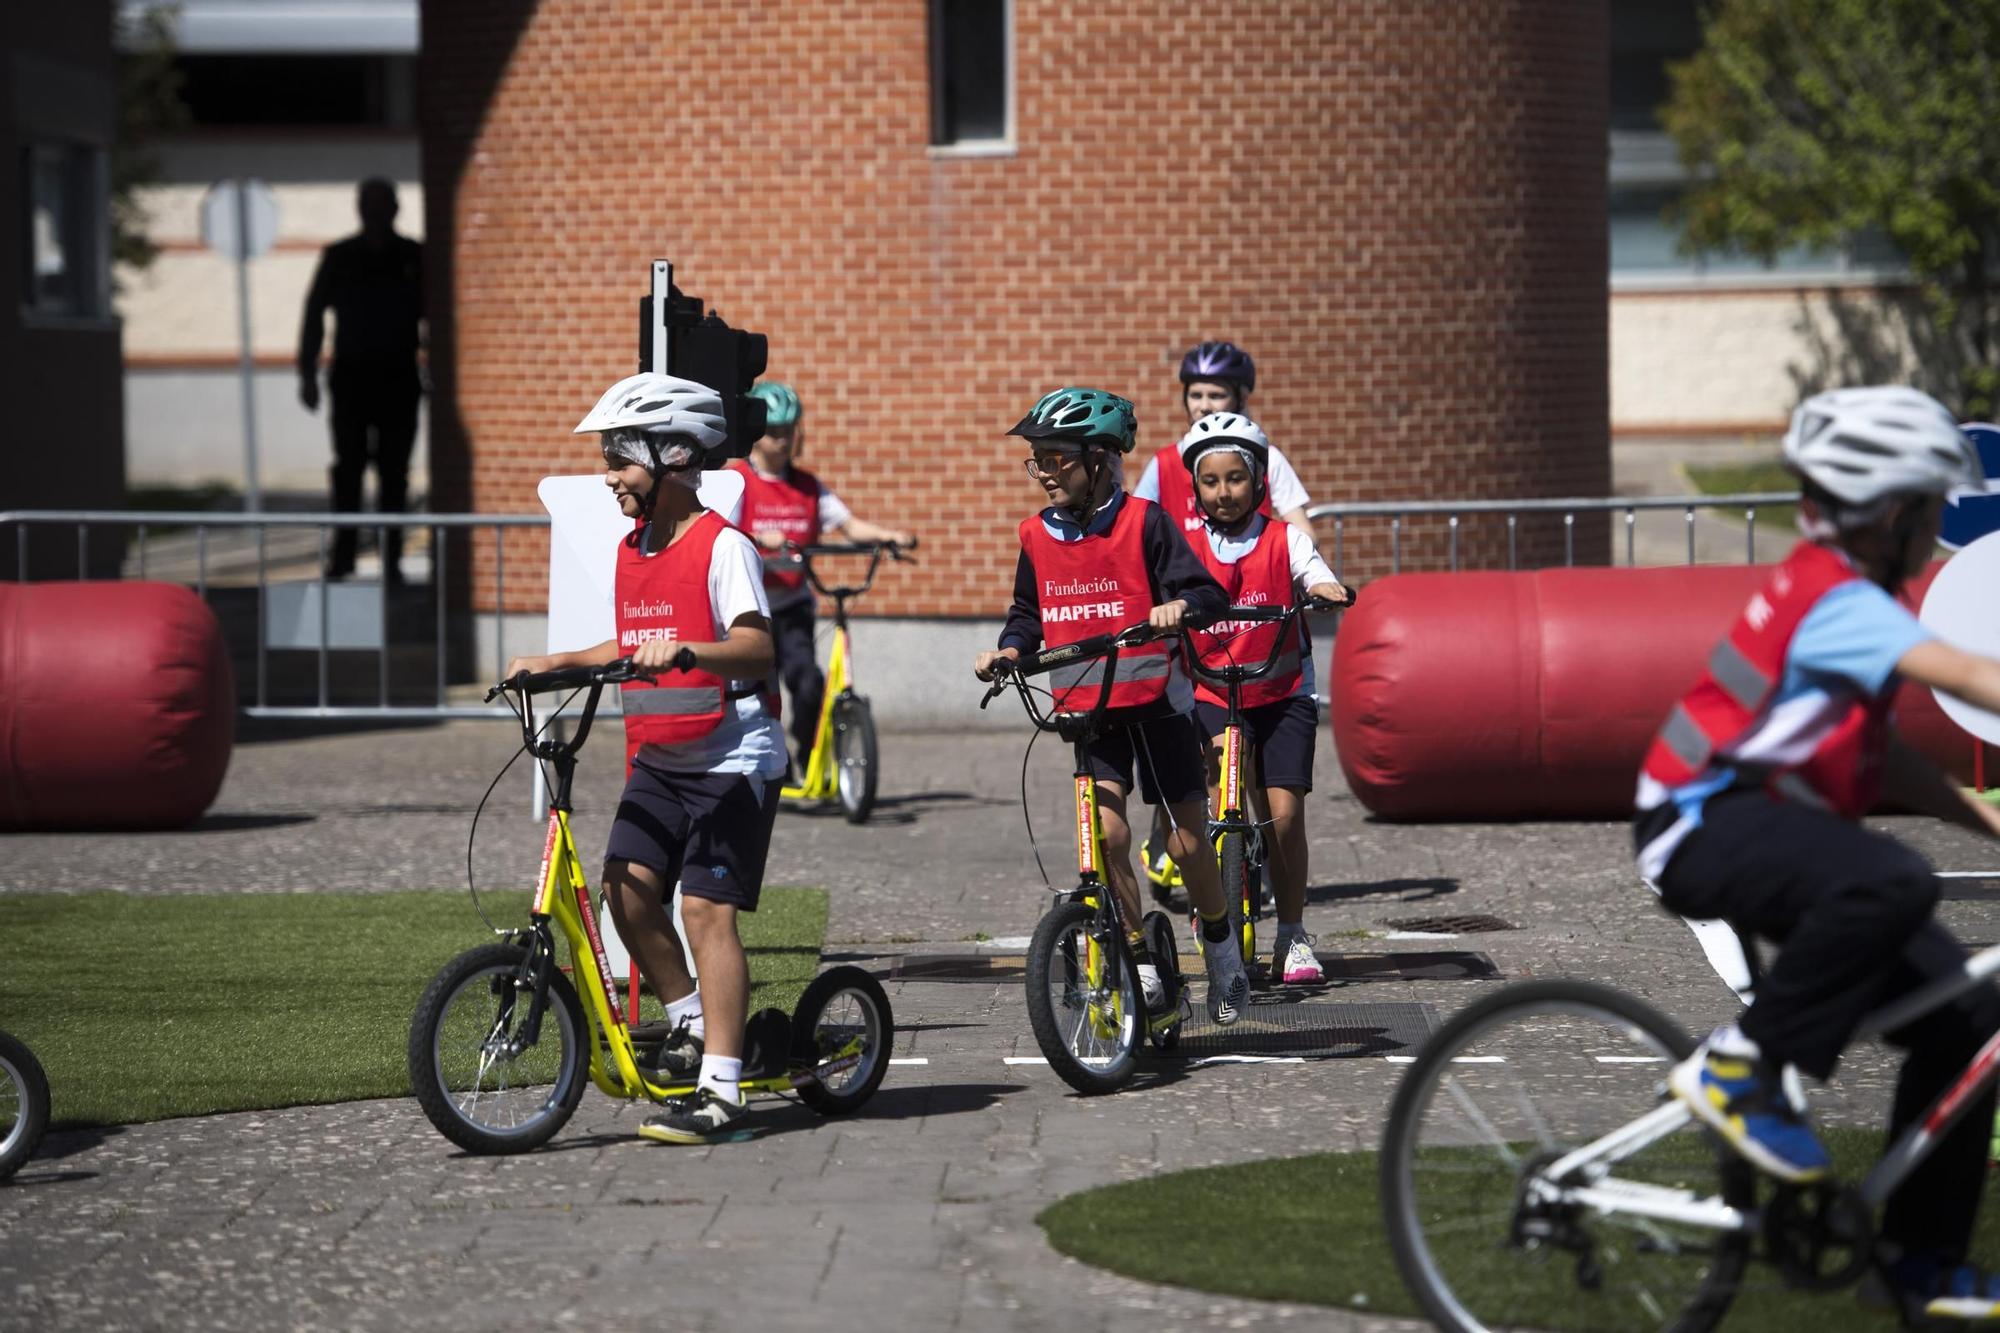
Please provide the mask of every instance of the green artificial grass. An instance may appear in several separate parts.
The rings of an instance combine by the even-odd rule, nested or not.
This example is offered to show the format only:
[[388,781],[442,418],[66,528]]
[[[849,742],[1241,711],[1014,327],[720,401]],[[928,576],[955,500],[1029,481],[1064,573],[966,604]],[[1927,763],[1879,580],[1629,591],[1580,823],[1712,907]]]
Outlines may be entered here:
[[[1684,470],[1690,483],[1703,495],[1781,492],[1797,493],[1800,483],[1775,462],[1750,464],[1687,465]],[[1782,544],[1773,554],[1781,556],[1797,536],[1797,504],[1759,507],[1754,514],[1759,538],[1772,536]],[[1731,518],[1741,518],[1740,511],[1732,509],[1727,512]]]
[[[1403,1315],[1419,1314],[1394,1264],[1382,1226],[1375,1153],[1313,1155],[1172,1173],[1079,1193],[1056,1202],[1037,1217],[1053,1247],[1074,1258],[1139,1279],[1229,1295]],[[1852,1289],[1817,1295],[1783,1290],[1774,1267],[1753,1261],[1721,1327],[1742,1333],[1835,1333],[1891,1327],[1893,1321],[1856,1303]],[[1483,1233],[1465,1235],[1466,1251],[1509,1283],[1527,1283],[1548,1299],[1528,1316],[1528,1326],[1558,1330],[1606,1327],[1600,1309],[1596,1321],[1567,1260],[1537,1263]],[[1858,1180],[1879,1150],[1881,1135],[1862,1129],[1831,1128],[1822,1131],[1844,1179]],[[1990,1177],[1972,1253],[1988,1263],[2000,1257],[2000,1200]]]
[[[30,1045],[49,1076],[56,1125],[97,1125],[408,1094],[405,1047],[411,1015],[429,978],[451,957],[492,940],[463,892],[406,892],[364,895],[8,895],[0,898],[0,1025]],[[766,888],[759,911],[739,918],[753,981],[751,1005],[789,1008],[817,972],[827,913],[826,893],[813,889]],[[526,924],[528,895],[486,893],[481,898],[496,925]]]

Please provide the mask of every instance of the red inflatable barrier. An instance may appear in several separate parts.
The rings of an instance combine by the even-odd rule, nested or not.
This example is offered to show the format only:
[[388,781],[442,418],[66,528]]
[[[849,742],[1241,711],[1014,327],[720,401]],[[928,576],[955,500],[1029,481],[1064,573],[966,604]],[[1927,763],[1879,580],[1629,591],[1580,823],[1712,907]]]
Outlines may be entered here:
[[219,624],[211,610],[187,588],[161,583],[86,582],[78,583],[0,583],[0,829],[157,828],[183,826],[201,815],[219,790],[232,750],[235,701],[233,675]]
[[[1342,620],[1332,656],[1332,732],[1344,774],[1355,795],[1374,814],[1399,819],[1619,818],[1628,815],[1644,750],[1672,704],[1697,676],[1710,651],[1770,572],[1769,565],[1399,575],[1377,580]],[[1946,717],[1927,689],[1905,687],[1899,701],[1899,727],[1912,744],[1968,782],[1972,771],[1973,740]],[[1911,602],[1918,605],[1935,568],[1916,583]]]

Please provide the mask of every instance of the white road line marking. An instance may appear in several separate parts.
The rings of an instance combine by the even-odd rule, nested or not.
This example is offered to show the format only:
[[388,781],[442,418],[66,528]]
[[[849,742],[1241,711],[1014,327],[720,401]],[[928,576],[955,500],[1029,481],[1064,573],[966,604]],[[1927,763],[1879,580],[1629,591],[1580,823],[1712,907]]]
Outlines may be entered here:
[[999,937],[980,942],[983,948],[995,950],[1015,950],[1026,949],[1032,942],[1032,936],[1014,936],[1012,937]]
[[1451,1063],[1490,1064],[1505,1063],[1505,1057],[1491,1056],[1477,1056],[1473,1057],[1453,1057]]
[[1411,931],[1396,931],[1383,934],[1380,938],[1393,941],[1400,940],[1449,940],[1458,938],[1456,933]]
[[925,1066],[929,1064],[928,1057],[903,1057],[889,1059],[888,1064],[893,1065],[916,1066]]
[[1416,1057],[1408,1056],[1389,1055],[1384,1057],[1387,1062],[1401,1064],[1409,1064],[1415,1062]]
[[1216,1064],[1304,1064],[1304,1057],[1282,1057],[1248,1054],[1219,1054],[1190,1061],[1188,1067],[1192,1068]]
[[1655,1064],[1666,1062],[1663,1056],[1624,1056],[1600,1055],[1593,1057],[1596,1062],[1610,1064]]
[[1003,1058],[1003,1063],[1007,1065],[1048,1065],[1047,1057],[1025,1057],[1011,1056]]

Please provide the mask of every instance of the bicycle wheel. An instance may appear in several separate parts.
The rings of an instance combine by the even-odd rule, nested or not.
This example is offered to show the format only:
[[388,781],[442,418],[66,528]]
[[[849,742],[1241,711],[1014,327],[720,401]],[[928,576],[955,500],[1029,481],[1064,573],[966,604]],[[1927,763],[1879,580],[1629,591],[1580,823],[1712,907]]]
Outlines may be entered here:
[[513,1154],[537,1148],[560,1130],[577,1107],[588,1079],[587,1032],[582,1007],[570,979],[557,970],[549,977],[548,1000],[536,1042],[523,1046],[521,1033],[532,1006],[530,993],[515,984],[527,951],[513,944],[493,944],[469,951],[446,965],[427,986],[413,1017],[408,1046],[409,1073],[415,1095],[433,1125],[456,1145],[476,1154]]
[[1255,922],[1252,874],[1248,861],[1247,837],[1241,830],[1223,833],[1219,841],[1218,861],[1225,906],[1238,930],[1242,959],[1247,969],[1255,957]]
[[887,995],[874,977],[858,967],[842,965],[820,974],[806,989],[793,1013],[793,1060],[805,1070],[817,1071],[815,1077],[797,1082],[796,1089],[803,1102],[825,1116],[843,1115],[857,1109],[875,1093],[886,1073],[893,1037],[893,1017]]
[[[1180,970],[1178,948],[1170,918],[1164,912],[1154,911],[1146,914],[1142,922],[1148,950],[1166,986],[1169,1003],[1177,1016],[1186,984]],[[1159,1026],[1156,1019],[1149,1019],[1148,1037],[1161,1052],[1177,1049],[1182,1025],[1178,1018],[1169,1026]]]
[[831,717],[838,798],[846,818],[851,823],[863,823],[871,813],[876,797],[877,773],[877,740],[870,707],[866,699],[849,692],[836,701]]
[[1059,1077],[1079,1092],[1090,1095],[1113,1092],[1128,1082],[1135,1070],[1143,1023],[1138,982],[1124,952],[1113,939],[1109,919],[1081,902],[1058,903],[1044,915],[1032,937],[1026,964],[1026,998],[1031,1027],[1039,1048]]
[[33,1154],[47,1127],[50,1110],[50,1095],[46,1076],[39,1062],[26,1045],[8,1033],[0,1032],[0,1182],[13,1175]]
[[1752,1170],[1698,1128],[1686,1127],[1625,1156],[1555,1182],[1540,1169],[1656,1108],[1663,1097],[1665,1072],[1694,1046],[1672,1021],[1629,995],[1592,983],[1556,980],[1513,985],[1467,1008],[1431,1038],[1400,1084],[1390,1111],[1380,1163],[1384,1221],[1403,1280],[1438,1327],[1449,1330],[1706,1330],[1717,1324],[1735,1293],[1750,1247],[1749,1233],[1648,1217],[1532,1195],[1528,1183],[1672,1191],[1689,1205],[1713,1199],[1747,1212],[1755,1200]]

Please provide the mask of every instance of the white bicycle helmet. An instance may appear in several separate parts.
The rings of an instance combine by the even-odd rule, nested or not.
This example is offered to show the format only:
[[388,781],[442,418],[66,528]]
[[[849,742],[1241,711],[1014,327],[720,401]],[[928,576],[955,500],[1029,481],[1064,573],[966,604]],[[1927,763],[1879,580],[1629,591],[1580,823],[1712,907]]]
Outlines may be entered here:
[[1822,392],[1804,401],[1795,411],[1782,445],[1784,465],[1843,505],[1879,514],[1883,503],[1899,497],[1946,494],[1958,487],[1982,484],[1983,474],[1976,452],[1947,408],[1929,395],[1908,386],[1872,386]]
[[1202,455],[1216,448],[1230,448],[1246,454],[1253,464],[1255,475],[1260,479],[1267,469],[1270,444],[1263,429],[1245,415],[1217,411],[1201,418],[1191,425],[1177,444],[1183,464],[1192,474]]
[[613,384],[575,429],[575,433],[605,432],[607,450],[645,466],[668,469],[686,466],[690,458],[676,460],[661,455],[659,448],[666,436],[683,436],[694,444],[688,454],[709,452],[725,444],[727,433],[722,400],[715,391],[702,384],[654,372],[642,372]]

